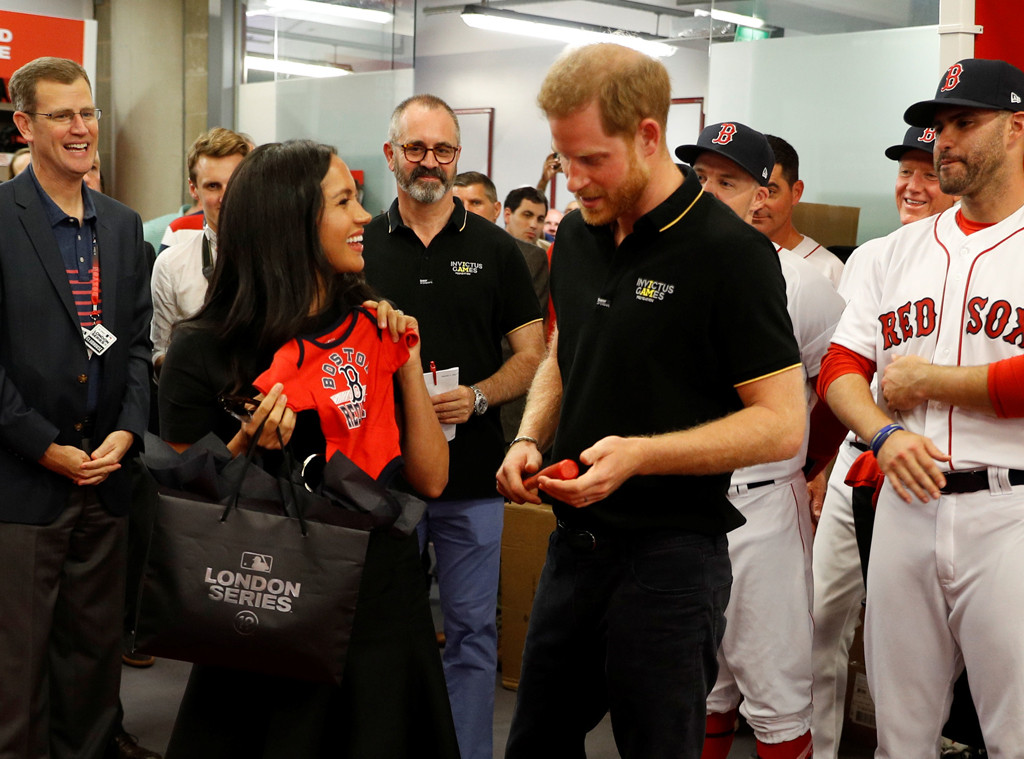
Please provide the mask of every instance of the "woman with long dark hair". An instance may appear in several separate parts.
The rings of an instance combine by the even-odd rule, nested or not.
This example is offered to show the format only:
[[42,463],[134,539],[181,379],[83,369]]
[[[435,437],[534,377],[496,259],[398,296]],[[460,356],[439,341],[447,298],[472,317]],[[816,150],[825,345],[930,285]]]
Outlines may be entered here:
[[[197,315],[176,328],[160,378],[161,436],[180,451],[213,430],[236,455],[247,448],[265,418],[260,446],[277,447],[279,431],[299,456],[341,449],[374,478],[395,472],[413,489],[430,498],[440,493],[447,480],[447,446],[421,375],[416,321],[382,305],[379,313],[365,307],[373,297],[362,276],[362,226],[371,219],[357,200],[355,184],[345,163],[328,147],[305,140],[258,147],[238,166],[224,198],[219,231],[218,257],[206,304]],[[338,687],[206,666],[194,666],[167,751],[168,758],[278,757],[455,757],[459,756],[415,538],[375,531],[371,536],[342,684]],[[276,351],[296,341],[345,340],[358,333],[365,343],[363,364],[378,399],[390,392],[391,374],[402,403],[365,406],[365,421],[377,430],[371,442],[327,417],[329,409],[293,412],[281,383],[274,383],[254,408],[250,420],[240,423],[223,409],[223,396],[256,396],[255,380],[271,366]]]

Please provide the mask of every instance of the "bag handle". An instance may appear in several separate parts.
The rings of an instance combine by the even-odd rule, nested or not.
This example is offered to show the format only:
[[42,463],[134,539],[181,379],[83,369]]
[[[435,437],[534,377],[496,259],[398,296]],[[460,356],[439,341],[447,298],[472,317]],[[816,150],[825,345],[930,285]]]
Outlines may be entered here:
[[[223,512],[220,521],[224,522],[232,510],[238,508],[238,503],[243,482],[255,456],[259,441],[269,416],[267,416],[261,422],[252,436],[245,454],[245,464],[242,468],[235,486],[233,494]],[[292,494],[292,500],[295,505],[295,511],[303,537],[308,536],[308,529],[301,505],[295,490],[295,484],[290,474],[294,468],[294,458],[290,444],[285,444],[279,428],[275,430],[284,458],[284,465]],[[287,498],[278,476],[277,481],[283,509],[287,514]]]
[[[284,459],[284,469],[291,493],[296,515],[300,525],[302,534],[305,538],[308,533],[307,524],[305,520],[301,503],[296,490],[296,484],[292,475],[296,468],[296,464],[290,441],[288,445],[284,443],[279,427],[276,432]],[[277,479],[282,498],[282,502],[287,508],[287,500],[279,475]]]

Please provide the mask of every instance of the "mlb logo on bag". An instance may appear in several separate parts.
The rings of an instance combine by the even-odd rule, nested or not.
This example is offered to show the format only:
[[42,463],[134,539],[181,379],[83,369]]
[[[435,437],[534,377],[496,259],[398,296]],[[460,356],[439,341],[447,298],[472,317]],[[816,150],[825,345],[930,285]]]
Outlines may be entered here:
[[271,571],[274,559],[271,555],[243,551],[240,564],[241,568],[253,571],[269,573]]

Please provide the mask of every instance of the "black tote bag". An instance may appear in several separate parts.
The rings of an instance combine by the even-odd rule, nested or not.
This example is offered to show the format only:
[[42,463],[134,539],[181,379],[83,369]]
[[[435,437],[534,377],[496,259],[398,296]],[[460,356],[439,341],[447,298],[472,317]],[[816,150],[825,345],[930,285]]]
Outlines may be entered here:
[[209,436],[179,455],[154,437],[147,436],[145,462],[156,483],[157,507],[139,597],[134,639],[135,650],[157,656],[321,682],[340,683],[372,524],[366,515],[341,508],[329,498],[311,493],[287,476],[277,478],[251,463],[252,453],[234,460],[220,442]]

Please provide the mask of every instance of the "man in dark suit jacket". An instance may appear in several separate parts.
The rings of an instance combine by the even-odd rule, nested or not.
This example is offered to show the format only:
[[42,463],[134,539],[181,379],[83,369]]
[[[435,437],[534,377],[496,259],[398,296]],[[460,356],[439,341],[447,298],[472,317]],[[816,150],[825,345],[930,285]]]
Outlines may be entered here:
[[137,213],[82,184],[96,151],[99,115],[85,70],[71,60],[41,57],[14,73],[8,86],[16,109],[13,120],[32,149],[32,168],[0,187],[0,552],[4,582],[0,604],[0,757],[103,757],[116,720],[121,654],[121,610],[124,598],[124,541],[131,482],[120,464],[139,444],[148,420],[151,304],[141,225]]

